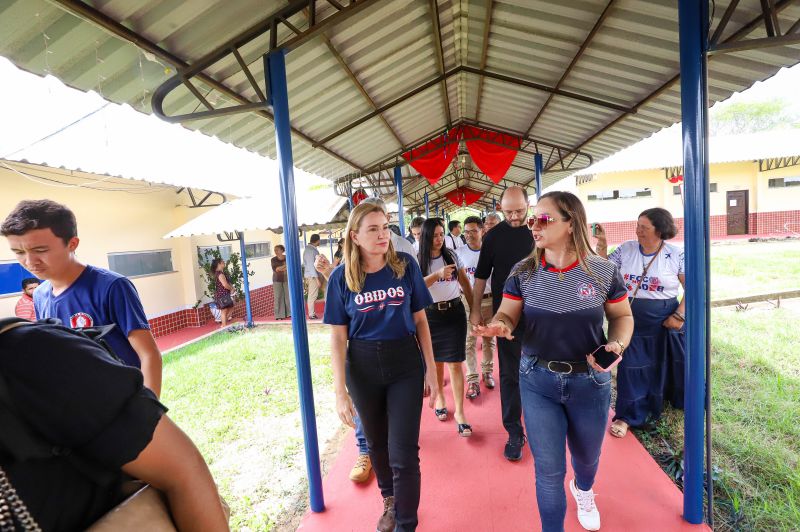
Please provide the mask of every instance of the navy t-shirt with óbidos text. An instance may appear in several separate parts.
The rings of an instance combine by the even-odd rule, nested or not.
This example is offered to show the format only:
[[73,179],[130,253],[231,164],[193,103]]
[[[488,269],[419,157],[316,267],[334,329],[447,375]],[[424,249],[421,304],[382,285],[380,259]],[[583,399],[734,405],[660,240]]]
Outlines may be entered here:
[[406,263],[405,274],[399,280],[388,265],[379,271],[367,274],[362,291],[358,293],[352,292],[347,286],[345,278],[345,266],[341,265],[334,269],[329,279],[323,318],[323,323],[333,325],[348,325],[348,339],[381,341],[401,339],[416,334],[416,328],[412,314],[434,303],[416,261],[407,253],[398,253],[398,257]]

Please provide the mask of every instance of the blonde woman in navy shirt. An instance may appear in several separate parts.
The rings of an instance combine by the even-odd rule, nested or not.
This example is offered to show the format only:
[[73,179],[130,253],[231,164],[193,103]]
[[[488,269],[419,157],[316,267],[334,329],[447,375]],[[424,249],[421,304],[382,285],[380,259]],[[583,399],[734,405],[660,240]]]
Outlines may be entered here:
[[408,254],[395,252],[391,240],[387,214],[381,206],[365,202],[352,209],[345,232],[344,263],[332,271],[329,281],[323,322],[331,325],[331,347],[337,411],[341,420],[350,427],[354,426],[354,404],[359,414],[368,443],[370,457],[384,502],[383,512],[376,527],[379,532],[416,530],[420,494],[419,435],[423,394],[431,394],[430,407],[438,391],[431,339],[424,309],[433,302],[416,261]]
[[[519,384],[526,430],[534,459],[537,503],[544,532],[563,532],[566,509],[565,479],[566,475],[566,446],[570,449],[574,478],[570,479],[569,488],[577,503],[579,523],[587,530],[600,530],[600,518],[592,490],[609,413],[612,369],[621,359],[603,368],[592,355],[602,350],[621,355],[632,335],[633,321],[624,283],[615,264],[593,253],[590,246],[585,211],[579,199],[569,192],[552,192],[542,196],[534,208],[534,216],[528,220],[536,246],[532,254],[515,266],[506,282],[502,302],[492,321],[485,326],[474,326],[474,334],[482,336],[492,335],[510,338],[524,311],[524,323]],[[608,338],[603,331],[603,316],[609,321]]]

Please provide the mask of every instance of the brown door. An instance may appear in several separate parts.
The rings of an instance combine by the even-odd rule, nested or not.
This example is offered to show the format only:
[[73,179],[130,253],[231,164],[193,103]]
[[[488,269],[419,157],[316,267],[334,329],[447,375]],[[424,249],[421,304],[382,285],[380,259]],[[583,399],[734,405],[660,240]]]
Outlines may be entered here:
[[740,190],[736,191],[727,191],[727,235],[739,235],[748,234],[748,222],[749,208],[748,204],[749,190]]

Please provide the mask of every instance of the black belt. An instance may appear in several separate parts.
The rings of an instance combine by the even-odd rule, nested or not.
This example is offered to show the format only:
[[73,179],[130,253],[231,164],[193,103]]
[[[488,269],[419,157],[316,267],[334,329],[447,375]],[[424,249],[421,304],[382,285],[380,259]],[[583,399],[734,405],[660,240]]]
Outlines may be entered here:
[[436,302],[426,308],[433,310],[445,311],[463,304],[460,297],[446,301]]
[[577,372],[586,373],[589,371],[589,366],[587,361],[550,361],[541,359],[537,359],[535,363],[536,366],[544,367],[550,371],[555,373],[564,374],[579,373]]

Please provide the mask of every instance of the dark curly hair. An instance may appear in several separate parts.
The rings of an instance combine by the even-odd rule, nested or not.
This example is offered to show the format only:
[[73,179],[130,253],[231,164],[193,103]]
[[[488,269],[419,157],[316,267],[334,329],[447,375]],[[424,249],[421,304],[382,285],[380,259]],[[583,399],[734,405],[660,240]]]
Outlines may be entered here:
[[50,229],[54,235],[61,239],[67,245],[71,239],[77,236],[77,222],[74,214],[68,207],[51,200],[44,199],[40,200],[22,200],[7,217],[0,226],[0,235],[5,236],[21,236],[30,231],[38,229]]
[[652,224],[662,240],[668,240],[675,237],[677,233],[677,227],[673,218],[669,211],[665,209],[657,207],[648,209],[640,213],[639,217],[646,216]]

